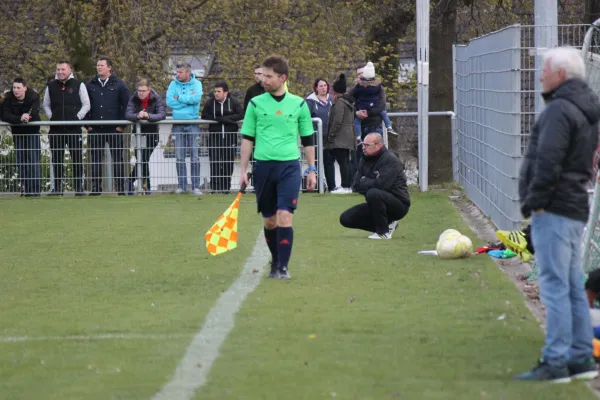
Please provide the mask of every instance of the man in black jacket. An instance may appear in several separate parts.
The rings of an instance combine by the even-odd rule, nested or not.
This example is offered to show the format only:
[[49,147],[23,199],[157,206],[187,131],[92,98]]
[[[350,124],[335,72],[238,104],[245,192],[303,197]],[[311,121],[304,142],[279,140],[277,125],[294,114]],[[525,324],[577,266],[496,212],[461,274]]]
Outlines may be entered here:
[[391,239],[398,221],[407,214],[410,206],[410,199],[407,186],[407,181],[402,164],[395,155],[384,146],[382,136],[378,133],[370,133],[363,139],[363,157],[359,163],[357,172],[354,179],[354,191],[364,195],[367,202],[354,206],[342,213],[340,217],[340,222],[344,227],[365,230],[374,233],[368,237],[372,239]]
[[[89,94],[91,109],[86,119],[93,120],[124,120],[126,110],[130,97],[130,92],[126,84],[112,72],[112,61],[107,57],[103,56],[98,59],[96,67],[97,75],[86,86]],[[101,178],[102,166],[102,157],[106,143],[108,143],[114,167],[114,176],[115,188],[119,195],[124,195],[124,164],[123,160],[124,146],[124,126],[106,125],[108,126],[88,126],[90,152],[92,161],[92,191],[91,195],[100,195],[102,191],[102,182]]]
[[236,152],[238,144],[238,126],[237,122],[243,119],[244,113],[241,104],[234,98],[230,96],[227,83],[223,81],[216,82],[214,90],[214,95],[208,98],[203,108],[201,118],[205,120],[213,120],[219,123],[209,125],[209,136],[208,140],[210,167],[210,182],[212,191],[225,193],[229,192],[231,185],[231,176],[233,172]]
[[3,117],[5,121],[13,125],[11,129],[16,155],[16,162],[18,166],[22,193],[27,197],[40,195],[40,178],[41,174],[40,157],[40,126],[26,125],[30,122],[40,121],[40,97],[33,89],[28,88],[24,79],[16,78],[13,82],[12,91],[7,94],[3,104]]
[[262,73],[263,69],[259,64],[254,70],[254,74],[255,84],[248,88],[245,95],[244,102],[244,110],[246,110],[250,101],[252,98],[265,93],[265,91],[262,82]]
[[[51,121],[76,121],[84,119],[90,108],[90,100],[84,83],[74,77],[70,62],[62,60],[57,62],[55,79],[50,80],[47,85],[43,101],[44,112]],[[52,195],[63,195],[64,154],[67,146],[72,160],[72,166],[75,192],[79,196],[83,195],[83,148],[82,127],[78,125],[52,125],[49,131],[49,142],[52,155],[54,182]]]
[[572,379],[591,379],[598,375],[593,358],[592,333],[588,303],[584,288],[584,279],[580,250],[582,233],[589,215],[587,184],[591,177],[594,153],[598,143],[598,122],[600,118],[600,101],[585,81],[585,64],[578,50],[564,47],[550,49],[545,52],[541,79],[546,107],[532,128],[530,140],[521,168],[519,186],[523,217],[532,217],[532,238],[539,270],[540,297],[546,308],[546,338],[541,359],[532,370],[516,377],[522,380],[568,382]]

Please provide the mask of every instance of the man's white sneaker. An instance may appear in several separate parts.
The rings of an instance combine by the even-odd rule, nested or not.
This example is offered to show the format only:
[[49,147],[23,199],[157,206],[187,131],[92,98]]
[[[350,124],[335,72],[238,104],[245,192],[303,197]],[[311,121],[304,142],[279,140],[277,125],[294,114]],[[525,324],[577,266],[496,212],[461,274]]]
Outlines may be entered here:
[[175,193],[177,194],[181,194],[184,193],[183,189],[179,188],[178,188]]
[[331,192],[331,194],[345,194],[352,193],[352,190],[348,188],[339,187]]
[[392,238],[391,234],[388,232],[384,234],[382,234],[374,233],[367,238],[371,239],[379,239],[388,240]]
[[198,196],[202,196],[203,194],[203,192],[198,188],[194,189],[193,190],[193,194]]

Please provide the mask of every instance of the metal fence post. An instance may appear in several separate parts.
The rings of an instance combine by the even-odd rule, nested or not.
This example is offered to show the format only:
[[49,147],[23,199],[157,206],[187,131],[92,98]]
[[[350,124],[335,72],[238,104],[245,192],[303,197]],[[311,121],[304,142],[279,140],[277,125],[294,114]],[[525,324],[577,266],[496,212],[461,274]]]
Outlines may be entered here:
[[[142,174],[143,166],[141,165],[142,161],[141,123],[137,122],[135,126],[136,148],[136,164],[135,169],[136,167],[137,189],[137,193],[142,193],[143,189]],[[147,188],[147,190],[151,190],[151,188]]]
[[419,156],[418,159],[419,169],[418,173],[419,177],[419,184],[421,191],[427,191],[428,185],[428,147],[429,85],[429,54],[430,0],[417,0],[417,64],[418,70],[417,74],[418,88],[418,110],[419,114],[418,123],[419,140],[418,147]]
[[[557,30],[558,20],[558,7],[557,0],[534,0],[534,20],[535,46],[537,50],[541,50],[558,46],[558,34]],[[541,93],[541,84],[539,80],[542,68],[541,61],[541,51],[536,51],[535,62],[535,88],[537,93]],[[544,107],[544,103],[540,95],[536,95],[534,99],[536,118],[540,114]]]
[[[452,174],[454,183],[459,181],[458,170],[458,136],[456,130],[456,114],[451,117],[451,130],[452,152]],[[455,114],[457,111],[457,77],[456,54],[456,45],[452,45],[453,69],[453,108]]]
[[[322,134],[323,130],[323,126],[321,118],[315,118],[317,125],[317,135],[318,133],[317,141],[318,163],[318,174],[317,174],[319,193],[324,193],[324,185],[325,183],[323,159],[323,136]],[[332,191],[332,188],[328,189]]]

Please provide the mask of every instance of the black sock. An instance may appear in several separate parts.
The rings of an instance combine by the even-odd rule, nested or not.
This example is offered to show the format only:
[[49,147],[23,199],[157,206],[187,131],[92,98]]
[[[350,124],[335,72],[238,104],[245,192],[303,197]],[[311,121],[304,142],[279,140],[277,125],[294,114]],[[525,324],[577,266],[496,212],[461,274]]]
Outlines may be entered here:
[[277,233],[278,229],[277,228],[270,230],[265,227],[264,232],[265,239],[272,256],[272,262],[274,266],[278,266],[278,256]]
[[279,259],[279,269],[282,271],[286,271],[288,267],[289,260],[290,260],[293,243],[293,227],[277,227],[277,244]]

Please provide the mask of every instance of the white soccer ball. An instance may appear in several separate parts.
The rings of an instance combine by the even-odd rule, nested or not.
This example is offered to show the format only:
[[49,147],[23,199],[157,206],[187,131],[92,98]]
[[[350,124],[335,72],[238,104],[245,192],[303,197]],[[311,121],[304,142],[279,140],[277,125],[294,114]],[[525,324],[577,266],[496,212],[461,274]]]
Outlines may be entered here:
[[442,235],[438,241],[436,246],[436,250],[440,258],[445,259],[454,259],[470,257],[473,250],[473,246],[471,240],[466,236],[450,232],[450,233],[444,236]]

